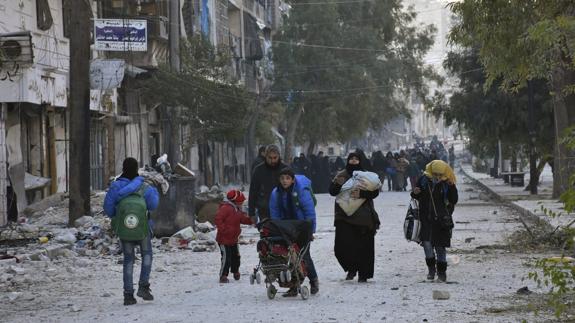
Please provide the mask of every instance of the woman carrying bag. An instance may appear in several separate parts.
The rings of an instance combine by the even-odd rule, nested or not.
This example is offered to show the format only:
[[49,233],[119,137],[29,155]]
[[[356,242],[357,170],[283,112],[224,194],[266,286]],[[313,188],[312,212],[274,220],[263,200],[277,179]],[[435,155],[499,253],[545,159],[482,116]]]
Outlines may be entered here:
[[[350,216],[341,208],[336,199],[334,224],[336,228],[335,235],[335,244],[334,249],[336,258],[341,266],[347,273],[346,280],[353,280],[358,273],[358,283],[366,283],[368,279],[372,278],[374,273],[374,237],[379,227],[380,223],[378,215],[374,207],[373,201],[379,194],[379,188],[382,183],[378,183],[377,188],[372,191],[363,190],[355,187],[351,192],[351,197],[355,199],[366,199]],[[353,175],[353,171],[364,171],[361,155],[357,153],[350,153],[347,159],[346,168],[336,175],[331,184],[329,190],[330,195],[337,196],[342,193],[342,187]]]
[[453,225],[452,215],[454,207],[458,200],[458,194],[456,186],[456,178],[453,171],[448,164],[441,160],[434,160],[427,164],[424,174],[418,180],[416,185],[411,194],[412,197],[418,200],[419,204],[419,216],[421,223],[420,239],[425,253],[426,262],[428,269],[427,280],[434,280],[436,272],[439,281],[445,282],[447,265],[446,254],[446,248],[450,247]]

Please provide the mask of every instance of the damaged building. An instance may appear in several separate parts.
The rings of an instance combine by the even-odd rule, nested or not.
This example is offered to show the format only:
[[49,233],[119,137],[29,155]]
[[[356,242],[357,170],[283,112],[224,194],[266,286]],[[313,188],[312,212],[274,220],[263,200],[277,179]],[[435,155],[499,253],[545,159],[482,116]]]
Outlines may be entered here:
[[[147,41],[144,50],[99,50],[92,44],[90,107],[91,115],[90,138],[90,176],[92,190],[104,190],[108,185],[110,177],[120,174],[123,158],[136,157],[143,166],[152,162],[152,157],[168,153],[171,163],[180,162],[198,175],[198,183],[209,185],[247,182],[249,177],[249,161],[251,157],[244,139],[234,142],[199,141],[191,135],[193,131],[184,125],[176,128],[170,122],[171,108],[145,100],[139,82],[149,76],[162,64],[170,61],[170,28],[177,28],[177,34],[184,38],[199,33],[216,47],[225,46],[231,50],[230,73],[233,79],[253,94],[262,91],[260,79],[266,80],[273,66],[271,60],[271,38],[280,21],[280,0],[178,0],[178,21],[170,20],[169,1],[152,1],[100,0],[91,2],[94,21],[105,19],[144,20],[147,26]],[[0,8],[0,145],[6,148],[0,150],[0,196],[6,197],[8,203],[0,203],[0,225],[5,225],[12,208],[11,220],[16,220],[14,210],[22,210],[29,204],[56,193],[68,192],[69,129],[69,63],[70,57],[69,18],[73,13],[74,0],[20,0],[1,2]]]

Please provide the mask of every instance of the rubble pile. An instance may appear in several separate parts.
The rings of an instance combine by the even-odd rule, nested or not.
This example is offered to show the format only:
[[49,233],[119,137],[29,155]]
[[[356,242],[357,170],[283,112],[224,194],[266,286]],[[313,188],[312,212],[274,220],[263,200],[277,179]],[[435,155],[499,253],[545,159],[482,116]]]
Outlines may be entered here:
[[194,252],[212,252],[218,249],[216,240],[215,227],[209,222],[200,223],[196,222],[194,227],[195,229],[190,226],[179,231],[167,239],[162,242],[166,243],[171,247],[182,249],[188,249]]

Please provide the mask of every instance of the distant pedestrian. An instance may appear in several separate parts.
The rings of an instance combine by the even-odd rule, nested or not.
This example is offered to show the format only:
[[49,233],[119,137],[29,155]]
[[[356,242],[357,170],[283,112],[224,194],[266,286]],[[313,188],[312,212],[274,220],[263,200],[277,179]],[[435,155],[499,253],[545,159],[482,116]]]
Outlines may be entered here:
[[454,145],[451,145],[449,149],[449,163],[451,168],[454,169],[455,167],[455,158],[456,158],[454,149]]
[[[361,198],[365,200],[361,206],[349,217],[336,201],[335,206],[335,211],[334,224],[336,228],[334,250],[336,258],[341,266],[347,273],[346,280],[353,280],[358,273],[358,282],[365,283],[369,279],[373,277],[374,271],[374,237],[380,225],[379,217],[375,210],[373,201],[379,194],[379,189],[372,191],[367,191],[358,189],[354,189],[351,194],[351,198]],[[351,178],[354,171],[364,171],[363,165],[363,161],[360,154],[354,152],[349,154],[347,160],[346,169],[337,174],[330,186],[330,195],[335,196],[341,193],[342,187],[345,182]]]
[[258,150],[258,154],[254,160],[251,167],[252,174],[257,166],[261,164],[265,161],[265,154],[266,146],[261,146]]
[[424,250],[428,272],[427,279],[434,280],[436,272],[439,281],[445,282],[447,265],[446,248],[451,246],[452,229],[454,227],[452,215],[456,204],[458,200],[458,194],[456,186],[456,178],[451,168],[444,162],[440,160],[434,160],[428,164],[424,173],[419,179],[411,195],[411,196],[419,201],[419,214],[421,222],[420,240]]
[[215,223],[217,230],[216,240],[220,248],[221,258],[221,265],[219,279],[219,283],[229,283],[228,276],[230,269],[235,280],[240,280],[240,275],[239,269],[240,265],[240,256],[238,244],[239,236],[241,232],[240,224],[254,224],[246,213],[242,211],[242,206],[245,200],[244,194],[238,190],[231,190],[227,192],[225,201],[221,203],[215,217]]
[[137,295],[145,300],[154,300],[151,293],[149,280],[152,266],[152,246],[151,242],[152,232],[149,216],[149,212],[157,208],[159,200],[159,194],[156,188],[145,183],[143,178],[138,175],[138,161],[133,158],[126,158],[123,162],[123,171],[120,177],[112,183],[104,201],[104,211],[112,220],[112,227],[120,238],[124,257],[123,262],[123,275],[124,305],[133,305],[137,302],[133,295],[133,267],[135,258],[134,249],[139,246],[142,259]]
[[250,186],[248,201],[249,210],[249,215],[254,223],[269,218],[269,199],[272,191],[279,183],[279,174],[282,169],[288,167],[281,160],[279,147],[275,145],[268,145],[265,151],[265,161],[257,166],[253,171]]

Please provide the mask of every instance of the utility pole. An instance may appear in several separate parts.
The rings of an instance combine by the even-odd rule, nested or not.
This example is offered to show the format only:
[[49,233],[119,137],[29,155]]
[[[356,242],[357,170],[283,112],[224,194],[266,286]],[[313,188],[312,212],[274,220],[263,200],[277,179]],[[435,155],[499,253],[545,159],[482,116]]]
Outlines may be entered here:
[[[176,73],[180,72],[180,28],[179,17],[180,4],[179,0],[169,0],[169,54],[170,66],[173,72]],[[181,160],[180,152],[181,142],[181,138],[180,129],[181,125],[179,121],[181,112],[180,107],[168,107],[167,110],[169,113],[171,140],[168,141],[168,157],[172,165],[174,165]]]
[[69,102],[70,128],[69,185],[70,198],[69,203],[69,226],[73,226],[75,220],[85,215],[90,215],[90,116],[89,108],[90,96],[89,68],[90,60],[90,40],[91,12],[90,1],[76,1],[74,5],[74,12],[71,16],[70,23],[70,98]]

